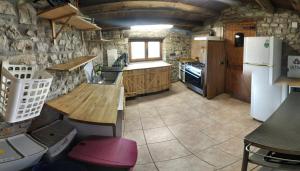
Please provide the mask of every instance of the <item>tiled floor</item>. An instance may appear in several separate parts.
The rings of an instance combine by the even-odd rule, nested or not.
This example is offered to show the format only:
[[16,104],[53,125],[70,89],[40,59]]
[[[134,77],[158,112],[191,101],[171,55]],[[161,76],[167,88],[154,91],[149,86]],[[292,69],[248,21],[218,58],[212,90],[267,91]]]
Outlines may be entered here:
[[[260,125],[260,123],[252,119],[249,115],[250,105],[232,98],[228,95],[224,94],[217,97],[212,100],[208,100],[186,88],[182,83],[178,82],[173,84],[170,90],[163,93],[136,98],[132,100],[128,100],[125,115],[125,127],[124,136],[137,141],[139,152],[137,164],[134,171],[181,171],[185,170],[192,171],[211,171],[215,170],[222,171],[240,171],[241,166],[243,142],[242,140],[245,135]],[[266,170],[250,164],[249,170]]]

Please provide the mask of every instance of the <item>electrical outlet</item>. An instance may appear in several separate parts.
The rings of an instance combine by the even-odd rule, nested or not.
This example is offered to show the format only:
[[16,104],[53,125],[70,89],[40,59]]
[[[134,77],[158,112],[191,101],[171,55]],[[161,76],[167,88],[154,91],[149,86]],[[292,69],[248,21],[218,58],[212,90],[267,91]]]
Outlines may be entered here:
[[298,28],[298,23],[296,22],[292,22],[292,28]]

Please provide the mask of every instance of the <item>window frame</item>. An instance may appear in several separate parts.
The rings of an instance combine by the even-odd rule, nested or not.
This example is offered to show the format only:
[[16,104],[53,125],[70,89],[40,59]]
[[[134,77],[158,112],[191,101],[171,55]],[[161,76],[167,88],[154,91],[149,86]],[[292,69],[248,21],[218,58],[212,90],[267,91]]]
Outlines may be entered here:
[[[162,60],[162,54],[163,46],[162,44],[163,40],[159,38],[140,38],[136,39],[130,39],[129,42],[129,58],[130,62],[136,62],[149,61],[153,61]],[[141,59],[132,59],[131,49],[132,51],[131,44],[133,42],[145,42],[145,58]],[[160,57],[151,58],[151,56],[149,59],[148,53],[149,55],[148,50],[148,42],[152,42],[152,41],[156,42],[160,42]]]

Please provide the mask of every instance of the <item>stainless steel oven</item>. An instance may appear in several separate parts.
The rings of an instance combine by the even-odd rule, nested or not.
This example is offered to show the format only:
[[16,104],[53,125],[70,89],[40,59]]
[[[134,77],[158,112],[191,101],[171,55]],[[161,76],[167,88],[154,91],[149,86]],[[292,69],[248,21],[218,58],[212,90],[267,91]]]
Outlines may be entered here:
[[201,65],[201,69],[199,65],[195,66],[191,65],[192,64],[187,64],[185,68],[185,83],[187,86],[189,88],[202,95],[205,95],[204,84],[205,78],[204,69],[203,65]]

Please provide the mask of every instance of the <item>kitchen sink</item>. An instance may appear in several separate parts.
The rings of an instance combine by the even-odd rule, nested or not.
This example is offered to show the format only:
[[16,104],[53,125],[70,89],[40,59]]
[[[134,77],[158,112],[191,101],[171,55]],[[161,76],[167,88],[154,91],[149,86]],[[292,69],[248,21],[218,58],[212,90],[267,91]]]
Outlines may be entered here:
[[108,85],[112,85],[116,84],[116,82],[118,78],[118,77],[120,74],[120,72],[110,71],[102,71],[100,76],[97,77],[94,81],[95,84]]

